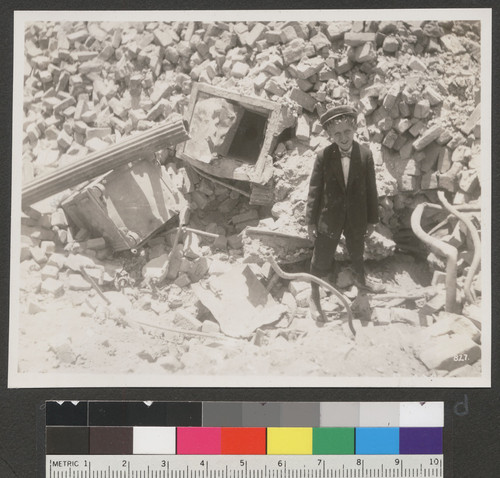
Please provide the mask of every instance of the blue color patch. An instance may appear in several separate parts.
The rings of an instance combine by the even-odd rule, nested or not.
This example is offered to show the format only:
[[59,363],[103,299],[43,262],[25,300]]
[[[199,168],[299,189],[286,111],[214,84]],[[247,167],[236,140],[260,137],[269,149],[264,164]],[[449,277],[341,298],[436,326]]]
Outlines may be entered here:
[[356,454],[360,455],[364,454],[368,455],[399,454],[399,427],[361,427],[356,429],[355,439],[356,447]]

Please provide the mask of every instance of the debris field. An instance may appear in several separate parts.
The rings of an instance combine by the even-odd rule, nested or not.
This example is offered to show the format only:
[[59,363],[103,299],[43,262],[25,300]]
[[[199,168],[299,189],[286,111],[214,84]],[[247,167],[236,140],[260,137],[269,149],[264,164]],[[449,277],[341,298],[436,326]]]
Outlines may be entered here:
[[[25,25],[24,110],[22,171],[23,185],[82,160],[167,121],[187,120],[191,140],[146,154],[139,160],[33,204],[21,216],[20,267],[19,372],[63,372],[209,375],[415,377],[472,377],[481,375],[481,285],[477,241],[481,231],[480,24],[472,21],[236,22],[36,22]],[[318,119],[330,105],[351,103],[359,110],[357,140],[370,145],[376,166],[380,222],[365,242],[368,278],[385,285],[385,293],[373,294],[357,290],[343,242],[336,251],[342,267],[335,287],[351,302],[356,336],[349,331],[347,311],[336,297],[322,290],[322,305],[330,321],[320,327],[309,315],[310,283],[279,278],[268,260],[272,256],[286,272],[307,272],[312,249],[304,219],[309,180],[316,153],[330,142]],[[88,227],[73,214],[98,189],[111,198],[113,189],[113,210],[128,219],[115,228],[138,246],[118,248],[96,231],[96,218]],[[456,292],[452,311],[447,305],[447,259],[415,235],[411,214],[423,203],[421,226],[430,237],[456,250]],[[138,178],[150,178],[151,193],[139,204],[133,201]],[[161,178],[165,196],[156,196],[159,187],[152,178]],[[442,194],[459,216],[443,206]]]

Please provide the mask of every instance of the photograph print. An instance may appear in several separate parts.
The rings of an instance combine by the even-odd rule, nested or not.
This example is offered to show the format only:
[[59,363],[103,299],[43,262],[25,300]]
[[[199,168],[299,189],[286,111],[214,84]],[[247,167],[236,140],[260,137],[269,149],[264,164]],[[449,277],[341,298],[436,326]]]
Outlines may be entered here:
[[15,12],[14,52],[9,387],[480,387],[489,387],[491,362],[490,196],[491,192],[491,11],[486,9],[417,10],[125,12]]

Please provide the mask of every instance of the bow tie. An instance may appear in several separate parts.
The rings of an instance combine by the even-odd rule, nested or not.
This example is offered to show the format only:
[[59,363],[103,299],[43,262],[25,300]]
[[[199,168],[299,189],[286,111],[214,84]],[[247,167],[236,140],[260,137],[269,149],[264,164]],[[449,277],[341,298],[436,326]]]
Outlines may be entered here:
[[341,158],[349,158],[350,160],[351,156],[351,152],[350,151],[346,152],[340,150],[340,154]]

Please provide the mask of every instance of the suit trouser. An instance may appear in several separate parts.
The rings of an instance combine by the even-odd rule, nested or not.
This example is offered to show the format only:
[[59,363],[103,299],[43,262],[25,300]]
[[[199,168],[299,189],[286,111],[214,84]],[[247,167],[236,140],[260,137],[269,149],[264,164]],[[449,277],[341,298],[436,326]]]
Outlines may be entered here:
[[341,228],[336,234],[332,235],[318,234],[314,244],[314,248],[310,272],[317,277],[324,277],[334,270],[335,262],[334,256],[340,239],[341,234],[343,231],[346,241],[346,247],[350,257],[353,268],[358,280],[363,284],[365,283],[365,274],[363,257],[364,253],[365,238],[363,233],[356,231],[355,233],[347,223],[342,230]]

